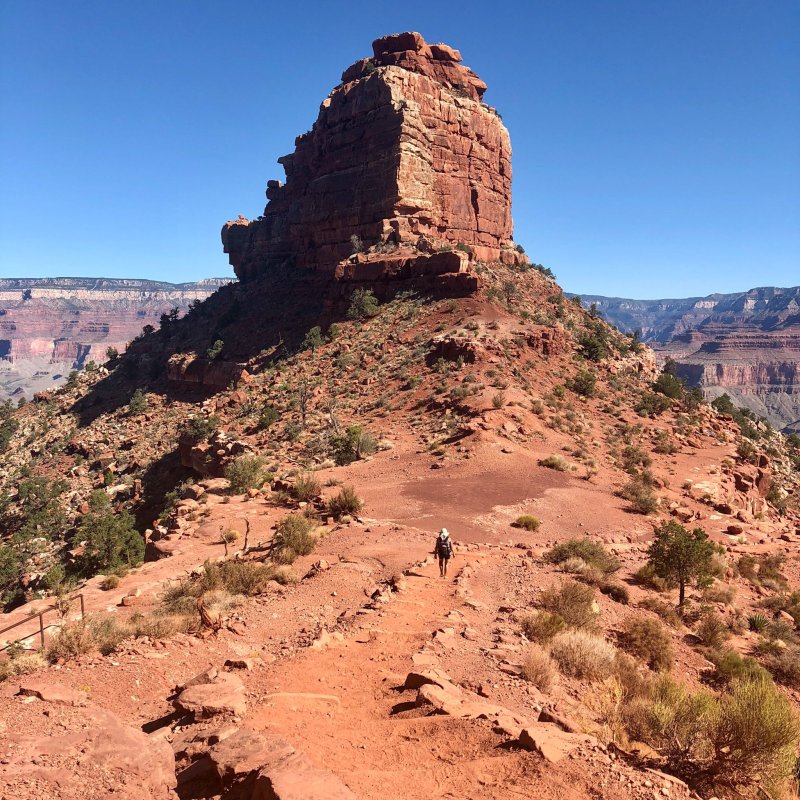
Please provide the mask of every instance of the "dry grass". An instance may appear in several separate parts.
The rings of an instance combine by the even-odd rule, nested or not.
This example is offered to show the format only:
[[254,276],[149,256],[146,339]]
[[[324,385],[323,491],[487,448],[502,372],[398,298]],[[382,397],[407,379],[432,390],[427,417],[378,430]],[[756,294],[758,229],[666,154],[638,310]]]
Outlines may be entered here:
[[541,523],[538,518],[532,515],[520,515],[512,524],[513,527],[520,528],[532,532],[537,531]]
[[603,680],[611,676],[614,671],[616,652],[615,647],[602,638],[583,630],[564,631],[553,638],[549,652],[563,674],[583,680],[596,681]]
[[547,652],[538,647],[532,646],[526,652],[523,660],[522,671],[524,678],[543,692],[548,692],[552,686],[556,673],[555,665]]
[[555,454],[545,457],[538,462],[542,466],[562,472],[568,472],[571,468],[570,464],[562,456]]
[[28,674],[47,667],[47,662],[43,656],[38,652],[26,652],[15,656],[4,662],[0,663],[0,681],[19,675]]

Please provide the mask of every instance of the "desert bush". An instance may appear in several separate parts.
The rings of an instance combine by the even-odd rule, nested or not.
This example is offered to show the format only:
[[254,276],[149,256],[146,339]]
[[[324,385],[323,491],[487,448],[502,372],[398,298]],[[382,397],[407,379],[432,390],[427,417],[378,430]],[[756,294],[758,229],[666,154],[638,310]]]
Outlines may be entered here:
[[328,507],[329,513],[337,519],[344,515],[351,515],[360,511],[363,506],[363,502],[352,487],[346,485],[341,488],[340,492],[329,500]]
[[563,618],[558,614],[540,610],[536,612],[524,615],[520,620],[520,625],[523,632],[527,638],[540,644],[545,644],[552,640],[554,636],[561,632],[566,628],[566,624]]
[[661,622],[650,618],[629,618],[626,622],[620,635],[620,640],[624,649],[643,661],[652,669],[656,671],[670,671],[673,661],[673,651],[671,637]]
[[597,621],[594,594],[591,588],[575,581],[567,581],[558,586],[551,587],[543,592],[539,598],[539,605],[543,610],[560,616],[568,627],[592,629],[596,627]]
[[676,609],[673,605],[654,598],[648,597],[639,602],[639,607],[649,610],[655,613],[665,622],[672,627],[678,627],[681,623],[681,618]]
[[606,595],[616,602],[627,605],[630,601],[630,592],[628,588],[624,583],[613,581],[603,580],[597,585],[602,594]]
[[374,454],[377,449],[377,443],[374,437],[360,425],[350,425],[343,434],[335,434],[330,437],[329,448],[331,456],[338,466],[345,466],[368,455]]
[[696,633],[706,646],[715,649],[719,649],[730,636],[730,631],[720,616],[714,612],[710,612],[703,615],[697,628]]
[[730,605],[735,597],[735,589],[728,585],[720,583],[716,583],[704,589],[703,598],[706,602],[712,602]]
[[555,678],[555,666],[550,656],[547,652],[536,646],[532,646],[527,649],[523,657],[522,670],[523,677],[541,691],[545,693],[549,691]]
[[762,664],[778,682],[794,689],[800,689],[800,651],[794,646],[777,647],[772,646],[762,658]]
[[138,416],[144,414],[148,408],[148,403],[147,399],[140,388],[137,388],[132,395],[128,405],[128,414],[131,416]]
[[756,586],[762,586],[780,591],[787,589],[788,581],[782,571],[783,563],[786,557],[781,553],[772,553],[757,556],[745,555],[741,556],[737,563],[737,567],[741,576]]
[[614,647],[602,638],[583,630],[569,630],[556,635],[550,645],[550,654],[563,674],[583,680],[602,680],[611,676],[614,670],[616,652]]
[[671,400],[665,396],[649,391],[644,391],[634,407],[634,409],[640,416],[654,417],[659,415],[671,407]]
[[347,318],[353,320],[365,320],[373,317],[377,315],[379,311],[379,303],[372,290],[356,289],[352,294],[350,300],[350,305],[347,312]]
[[263,459],[255,455],[242,455],[226,466],[224,472],[225,477],[230,481],[231,491],[236,494],[246,493],[249,489],[260,488],[263,484],[266,478],[263,471]]
[[659,506],[659,499],[653,488],[651,481],[647,479],[647,477],[640,474],[633,477],[619,492],[619,496],[628,501],[631,505],[632,509],[639,513],[647,515],[655,512]]
[[541,523],[539,519],[532,515],[520,515],[512,524],[513,527],[521,528],[528,531],[533,532],[539,529]]
[[664,592],[674,587],[674,583],[663,578],[656,574],[654,566],[648,562],[638,569],[634,574],[634,580],[641,585],[659,592]]
[[320,493],[322,489],[321,483],[317,479],[312,473],[303,473],[297,477],[293,487],[293,493],[299,502],[309,502],[316,498]]
[[119,586],[120,580],[117,575],[107,575],[100,584],[100,588],[104,591],[109,591],[115,589]]
[[300,555],[307,555],[312,552],[316,544],[316,538],[313,534],[314,524],[308,518],[301,514],[290,514],[278,524],[272,547],[272,557],[275,562],[281,564],[291,564]]
[[187,420],[183,428],[183,434],[196,441],[208,438],[219,426],[221,422],[220,416],[214,414],[207,416],[195,416]]
[[550,468],[562,472],[567,472],[570,468],[569,464],[562,456],[555,454],[546,457],[540,460],[539,464],[544,467]]
[[19,675],[29,674],[47,666],[47,662],[39,652],[24,652],[16,655],[4,662],[0,663],[0,682],[12,677]]
[[597,393],[597,377],[596,373],[590,370],[580,370],[572,379],[568,380],[566,384],[568,389],[579,395],[587,397],[594,397]]
[[74,622],[68,622],[61,626],[57,633],[46,648],[46,658],[51,663],[55,663],[60,660],[70,660],[94,650],[95,644],[90,628],[84,620]]
[[653,390],[671,399],[678,399],[682,398],[684,391],[684,384],[680,379],[671,374],[666,372],[662,372],[653,384]]
[[279,420],[281,416],[280,412],[273,406],[268,405],[263,408],[259,416],[258,423],[258,428],[263,430],[269,428]]
[[718,651],[707,651],[706,656],[714,666],[714,672],[710,678],[713,683],[724,685],[731,685],[734,681],[745,680],[771,680],[770,673],[765,669],[752,657],[744,657],[732,650]]
[[646,469],[651,466],[652,462],[651,456],[640,448],[633,445],[626,445],[622,450],[620,454],[620,458],[623,469],[630,474],[637,474],[639,468]]
[[588,538],[576,538],[559,543],[542,555],[545,561],[555,564],[561,564],[572,558],[578,558],[587,564],[596,568],[604,574],[611,574],[620,568],[620,562],[603,545]]
[[80,559],[82,571],[94,575],[99,571],[110,570],[123,566],[131,567],[144,561],[145,546],[144,539],[134,527],[134,518],[127,512],[113,513],[109,496],[103,490],[97,490],[89,498],[89,513],[84,515],[78,527],[78,538],[85,542],[84,551]]

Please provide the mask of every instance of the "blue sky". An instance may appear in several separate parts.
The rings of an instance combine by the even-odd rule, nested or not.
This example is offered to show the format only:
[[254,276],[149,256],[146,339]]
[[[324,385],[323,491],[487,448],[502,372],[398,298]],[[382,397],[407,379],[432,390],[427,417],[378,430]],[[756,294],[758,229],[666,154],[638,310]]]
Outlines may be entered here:
[[219,241],[220,224],[240,213],[253,217],[263,210],[266,180],[284,177],[276,158],[292,150],[295,136],[311,126],[321,102],[350,63],[370,53],[372,39],[408,28],[461,49],[466,62],[490,85],[485,100],[497,107],[510,131],[513,147],[515,236],[535,261],[550,265],[567,291],[637,297],[676,297],[800,283],[800,4],[795,0],[630,0],[495,2],[239,2],[227,4],[206,0],[29,2],[0,4],[0,277],[77,275],[151,278],[174,281],[231,274]]

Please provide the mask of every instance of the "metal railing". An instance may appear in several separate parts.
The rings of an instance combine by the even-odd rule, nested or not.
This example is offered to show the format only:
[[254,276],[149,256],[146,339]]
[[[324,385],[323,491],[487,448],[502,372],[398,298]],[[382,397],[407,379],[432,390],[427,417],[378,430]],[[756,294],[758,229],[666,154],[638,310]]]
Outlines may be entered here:
[[[45,649],[45,628],[43,620],[44,615],[52,611],[62,611],[61,607],[57,603],[43,609],[37,612],[32,613],[27,617],[0,630],[0,637],[7,632],[21,626],[29,623],[38,617],[41,648]],[[84,597],[82,593],[68,597],[70,607],[75,599],[80,600],[81,620],[85,615]],[[10,645],[36,635],[34,632],[11,642],[0,649],[3,650],[7,649]]]

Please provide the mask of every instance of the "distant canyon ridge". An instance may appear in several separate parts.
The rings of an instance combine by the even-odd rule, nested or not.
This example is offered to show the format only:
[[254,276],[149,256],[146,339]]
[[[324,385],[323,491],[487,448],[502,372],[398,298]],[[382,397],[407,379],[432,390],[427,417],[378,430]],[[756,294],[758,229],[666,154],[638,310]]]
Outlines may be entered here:
[[800,287],[784,288],[760,287],[743,292],[682,299],[638,300],[589,295],[580,295],[586,308],[593,303],[609,322],[626,332],[639,331],[643,340],[659,352],[661,359],[672,358],[678,362],[677,373],[690,384],[701,387],[707,397],[712,399],[726,393],[738,404],[769,420],[775,427],[788,433],[800,431]]
[[158,326],[161,315],[177,307],[181,315],[194,300],[202,300],[233,279],[215,278],[180,284],[134,279],[76,278],[0,279],[0,399],[30,397],[34,392],[62,384],[71,370],[82,368],[88,361],[105,362],[107,348],[112,347],[121,353],[146,325]]

